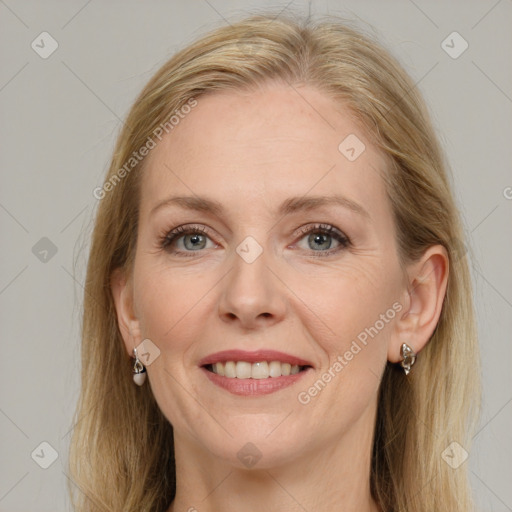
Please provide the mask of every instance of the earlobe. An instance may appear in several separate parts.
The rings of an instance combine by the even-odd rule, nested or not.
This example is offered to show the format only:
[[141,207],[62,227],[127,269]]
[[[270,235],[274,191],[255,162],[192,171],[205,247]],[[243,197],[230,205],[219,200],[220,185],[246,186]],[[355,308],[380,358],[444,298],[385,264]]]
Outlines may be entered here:
[[408,289],[404,291],[407,300],[408,306],[397,320],[393,336],[388,349],[388,360],[392,362],[399,362],[403,360],[401,352],[402,344],[407,344],[416,355],[425,347],[432,335],[439,321],[446,292],[449,270],[449,263],[447,251],[442,245],[436,245],[427,249],[421,259],[413,264],[408,269]]
[[134,313],[133,300],[133,290],[131,281],[126,276],[123,269],[117,269],[112,273],[111,280],[111,290],[116,310],[118,325],[121,334],[128,354],[133,357],[133,349],[137,344],[137,340],[142,339],[140,335],[140,324]]

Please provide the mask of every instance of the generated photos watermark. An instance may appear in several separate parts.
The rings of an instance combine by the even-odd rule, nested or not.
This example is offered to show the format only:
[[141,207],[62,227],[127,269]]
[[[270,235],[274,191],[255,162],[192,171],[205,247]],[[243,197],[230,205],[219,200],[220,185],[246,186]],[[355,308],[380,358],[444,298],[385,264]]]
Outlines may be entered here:
[[338,355],[334,363],[315,381],[313,385],[306,390],[299,392],[297,396],[298,402],[306,406],[315,397],[319,395],[330,381],[336,377],[363,348],[367,346],[370,337],[372,340],[403,308],[402,304],[397,301],[384,313],[380,314],[379,319],[375,321],[373,325],[364,329],[357,336],[351,343],[350,348],[341,355]]
[[124,178],[148,155],[151,150],[155,148],[157,143],[155,139],[162,140],[163,135],[169,133],[179,124],[181,120],[185,118],[198,103],[195,98],[190,98],[187,102],[178,109],[175,110],[165,123],[161,123],[152,133],[138,150],[134,151],[122,167],[104,183],[102,187],[96,187],[93,191],[93,196],[98,200],[102,199]]

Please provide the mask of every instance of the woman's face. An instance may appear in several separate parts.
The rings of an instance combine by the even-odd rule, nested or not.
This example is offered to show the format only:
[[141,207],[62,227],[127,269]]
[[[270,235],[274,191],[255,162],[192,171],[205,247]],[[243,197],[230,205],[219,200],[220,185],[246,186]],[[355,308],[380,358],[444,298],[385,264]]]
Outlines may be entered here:
[[146,338],[161,352],[147,368],[151,390],[181,443],[202,456],[219,458],[240,467],[272,467],[308,454],[333,450],[344,438],[354,450],[363,439],[368,444],[373,429],[378,388],[389,352],[398,352],[395,323],[406,309],[404,276],[399,266],[392,213],[382,178],[386,162],[345,108],[314,88],[270,84],[255,92],[222,92],[199,97],[197,106],[149,153],[142,184],[137,246],[132,279],[123,296],[130,312],[128,322],[134,338],[126,339],[127,352]]

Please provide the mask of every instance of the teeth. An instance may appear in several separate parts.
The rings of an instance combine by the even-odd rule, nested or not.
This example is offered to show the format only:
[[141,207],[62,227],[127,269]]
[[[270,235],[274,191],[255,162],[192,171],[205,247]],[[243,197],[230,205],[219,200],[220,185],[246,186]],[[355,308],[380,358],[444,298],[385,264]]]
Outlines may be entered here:
[[218,374],[219,375],[223,376],[225,375],[224,366],[222,363],[217,363],[213,365],[214,372]]
[[267,362],[259,362],[251,365],[251,377],[254,379],[264,379],[269,377],[269,366]]
[[272,377],[278,377],[282,375],[283,375],[282,370],[282,368],[283,364],[282,364],[278,361],[273,361],[268,365],[269,369],[269,376]]
[[252,365],[250,363],[242,361],[238,361],[236,364],[236,377],[242,379],[247,379],[251,377],[251,369]]
[[257,379],[276,378],[276,377],[293,375],[298,373],[305,368],[298,365],[292,365],[288,363],[282,363],[279,361],[268,361],[257,362],[252,364],[244,361],[228,361],[224,363],[218,362],[210,366],[213,373],[230,378],[249,379],[247,378]]
[[[237,374],[236,373],[236,366],[234,362],[230,361],[225,363],[224,368],[225,376],[229,378],[236,378]],[[222,365],[222,363],[217,363],[217,367]]]

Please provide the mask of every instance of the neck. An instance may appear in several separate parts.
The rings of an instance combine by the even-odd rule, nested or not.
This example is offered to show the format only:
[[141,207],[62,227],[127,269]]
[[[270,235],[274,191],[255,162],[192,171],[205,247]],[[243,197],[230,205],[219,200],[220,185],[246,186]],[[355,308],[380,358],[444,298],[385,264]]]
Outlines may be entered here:
[[284,512],[303,512],[307,510],[327,510],[369,512],[378,512],[379,509],[371,497],[369,481],[374,422],[367,418],[333,443],[329,442],[282,465],[263,469],[240,469],[197,450],[197,446],[189,445],[175,434],[177,487],[175,499],[167,512],[214,512],[220,510],[224,512],[239,512],[259,510],[278,510]]

